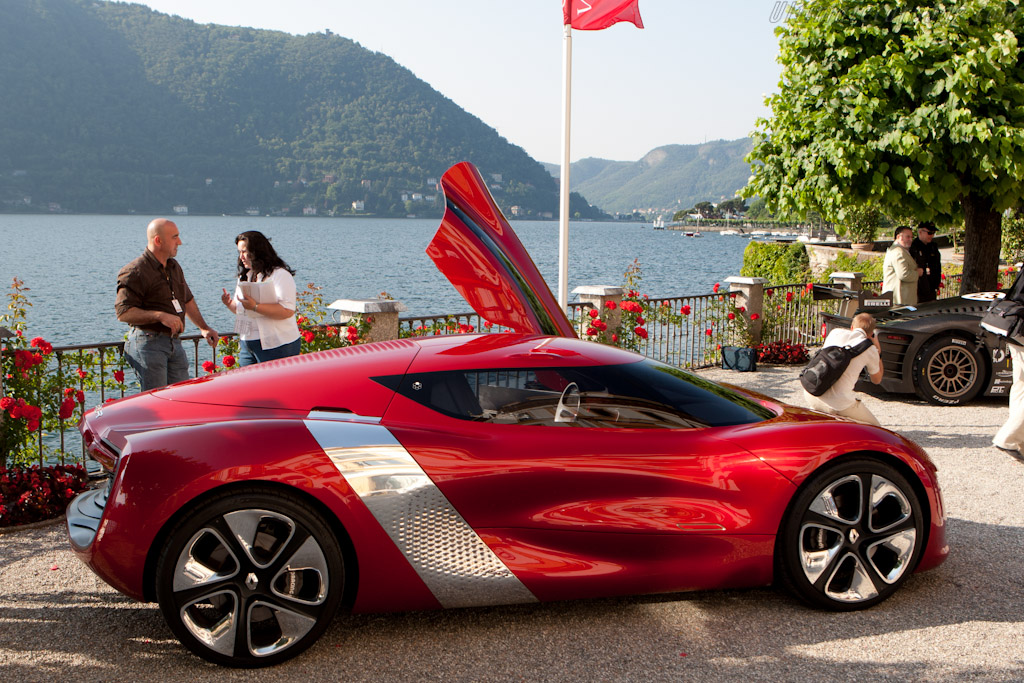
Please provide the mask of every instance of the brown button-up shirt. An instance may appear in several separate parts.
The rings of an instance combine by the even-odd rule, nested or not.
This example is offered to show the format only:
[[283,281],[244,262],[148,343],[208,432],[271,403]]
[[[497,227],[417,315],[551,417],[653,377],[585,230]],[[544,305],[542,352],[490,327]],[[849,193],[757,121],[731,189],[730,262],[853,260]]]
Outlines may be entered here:
[[[147,248],[143,254],[122,268],[118,274],[115,307],[115,312],[119,316],[131,308],[168,312],[179,316],[184,324],[184,306],[194,298],[184,278],[183,270],[174,258],[169,258],[164,267]],[[158,322],[139,326],[143,330],[168,333],[168,328]],[[172,298],[176,298],[182,308],[182,312],[176,311],[172,303]]]

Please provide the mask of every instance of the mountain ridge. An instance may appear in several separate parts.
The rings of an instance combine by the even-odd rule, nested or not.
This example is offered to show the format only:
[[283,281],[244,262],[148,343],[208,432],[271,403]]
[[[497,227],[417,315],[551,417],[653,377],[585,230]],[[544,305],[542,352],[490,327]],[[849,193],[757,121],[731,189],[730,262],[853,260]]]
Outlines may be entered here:
[[[750,175],[750,165],[742,159],[753,147],[750,137],[734,140],[720,140],[692,145],[670,144],[654,148],[637,161],[616,161],[589,157],[570,164],[570,180],[573,190],[586,196],[590,202],[606,211],[619,214],[673,212],[690,208],[700,201],[716,202],[733,198],[738,190],[745,186]],[[560,175],[560,165],[544,163],[544,167],[557,179]]]
[[[499,205],[521,218],[558,215],[558,187],[537,161],[390,58],[330,32],[294,36],[285,32],[197,23],[138,5],[91,0],[6,0],[0,6],[0,89],[11,95],[0,99],[0,211],[167,212],[180,205],[195,213],[239,213],[253,211],[283,215],[355,213],[361,215],[440,215],[442,209],[437,181],[448,166],[463,160],[473,161],[489,181]],[[570,209],[585,218],[603,215],[575,193]]]

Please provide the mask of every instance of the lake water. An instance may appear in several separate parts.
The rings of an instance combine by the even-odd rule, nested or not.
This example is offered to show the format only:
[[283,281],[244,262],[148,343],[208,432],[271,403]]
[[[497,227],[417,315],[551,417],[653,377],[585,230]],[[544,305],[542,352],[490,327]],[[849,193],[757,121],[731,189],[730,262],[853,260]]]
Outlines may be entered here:
[[[220,302],[221,288],[233,288],[236,258],[235,235],[246,230],[259,230],[272,239],[276,250],[296,271],[296,283],[300,291],[310,282],[322,286],[325,300],[374,298],[385,291],[408,307],[407,315],[432,315],[470,310],[424,252],[439,224],[439,219],[189,217],[176,218],[183,242],[177,256],[205,320],[220,332],[233,329],[233,317]],[[0,311],[5,312],[11,279],[17,276],[30,290],[29,333],[59,345],[119,341],[128,328],[116,320],[113,309],[117,271],[145,249],[145,227],[151,217],[79,215],[0,215]],[[623,285],[623,272],[637,258],[642,268],[641,290],[652,297],[710,292],[713,284],[739,272],[747,239],[710,233],[697,240],[675,231],[655,230],[635,223],[570,223],[569,291],[580,285]],[[551,287],[557,290],[558,222],[516,221],[512,225]],[[196,332],[189,321],[186,332]]]

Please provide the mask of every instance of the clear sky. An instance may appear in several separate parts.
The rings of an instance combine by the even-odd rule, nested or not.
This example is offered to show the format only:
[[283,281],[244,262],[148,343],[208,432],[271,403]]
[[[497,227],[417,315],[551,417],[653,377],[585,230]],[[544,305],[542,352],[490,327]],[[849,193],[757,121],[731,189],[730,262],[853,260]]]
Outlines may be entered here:
[[[633,162],[657,146],[746,137],[753,129],[756,118],[767,114],[763,98],[778,88],[777,40],[774,31],[788,3],[780,0],[639,0],[644,30],[623,22],[603,31],[572,31],[572,161],[592,157]],[[562,23],[561,0],[142,0],[151,9],[204,23],[278,30],[298,35],[328,30],[387,55],[540,161],[558,163],[561,157]]]

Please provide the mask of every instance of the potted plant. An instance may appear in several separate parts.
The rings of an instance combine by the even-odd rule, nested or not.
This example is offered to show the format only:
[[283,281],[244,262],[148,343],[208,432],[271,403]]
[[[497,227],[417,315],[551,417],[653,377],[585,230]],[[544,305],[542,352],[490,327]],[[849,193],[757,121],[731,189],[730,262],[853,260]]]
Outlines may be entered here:
[[728,304],[724,318],[720,323],[725,323],[718,328],[724,335],[724,340],[721,345],[722,361],[722,368],[745,372],[756,371],[758,354],[755,327],[759,318],[758,313],[750,313],[742,306],[737,306],[735,302],[735,293],[730,293],[727,299]]
[[839,223],[839,231],[841,235],[849,239],[853,249],[867,251],[873,250],[878,230],[882,223],[885,214],[873,203],[868,202],[858,205],[845,208]]

